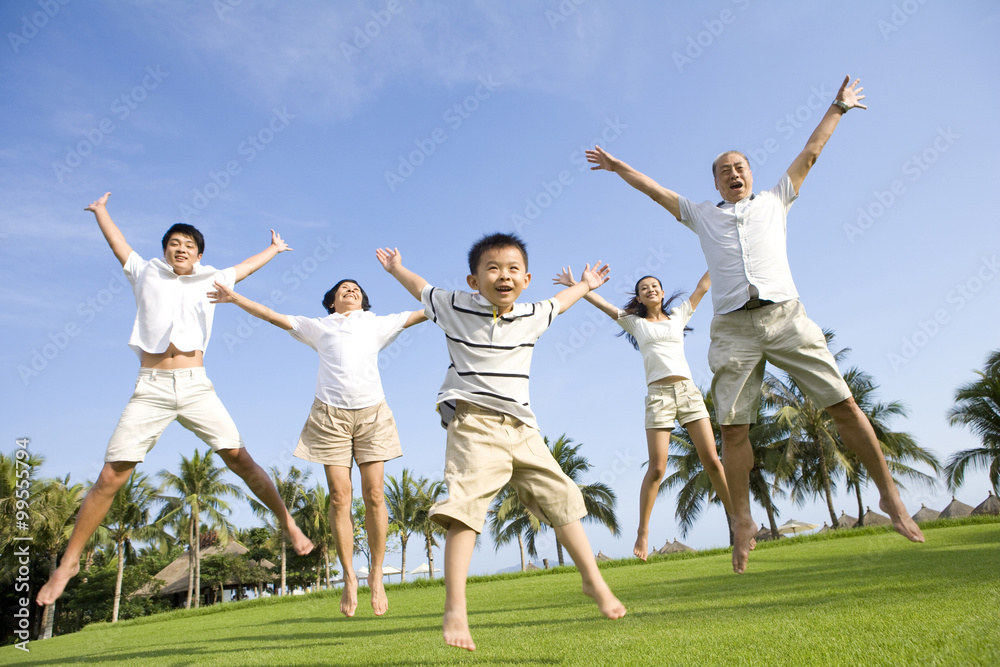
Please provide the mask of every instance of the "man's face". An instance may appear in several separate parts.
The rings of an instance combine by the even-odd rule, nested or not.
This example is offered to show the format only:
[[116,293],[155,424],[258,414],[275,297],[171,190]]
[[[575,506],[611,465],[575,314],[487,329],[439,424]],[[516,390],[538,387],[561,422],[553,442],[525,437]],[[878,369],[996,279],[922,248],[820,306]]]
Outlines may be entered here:
[[202,255],[198,253],[197,244],[193,238],[179,233],[174,233],[169,237],[164,254],[164,260],[174,271],[178,275],[189,275],[193,273],[195,264],[200,260]]
[[719,159],[715,168],[715,184],[724,201],[735,203],[750,195],[752,191],[752,174],[749,166],[744,158],[736,153],[730,153]]
[[467,277],[467,282],[472,289],[477,291],[498,309],[498,314],[504,314],[510,311],[514,303],[530,282],[532,276],[526,270],[526,262],[520,250],[513,246],[489,249],[482,254],[475,274]]
[[349,282],[344,282],[336,291],[334,297],[334,312],[341,314],[346,314],[350,312],[362,310],[362,297],[360,288],[357,284]]

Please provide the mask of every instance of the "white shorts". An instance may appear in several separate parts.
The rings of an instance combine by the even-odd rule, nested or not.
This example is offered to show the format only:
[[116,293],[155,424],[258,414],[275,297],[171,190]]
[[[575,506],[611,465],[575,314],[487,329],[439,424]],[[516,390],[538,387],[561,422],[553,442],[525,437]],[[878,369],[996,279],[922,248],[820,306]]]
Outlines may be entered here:
[[134,392],[121,417],[107,447],[105,462],[127,461],[140,463],[153,447],[166,427],[175,420],[194,433],[214,450],[242,448],[243,443],[235,424],[215,392],[214,388],[203,367],[170,370],[140,369]]

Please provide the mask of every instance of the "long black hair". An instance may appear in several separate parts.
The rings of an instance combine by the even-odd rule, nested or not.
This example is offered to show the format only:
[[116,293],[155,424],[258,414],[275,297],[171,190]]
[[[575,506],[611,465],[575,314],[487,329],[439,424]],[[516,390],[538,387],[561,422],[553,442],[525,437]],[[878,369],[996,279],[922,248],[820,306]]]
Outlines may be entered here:
[[332,314],[335,312],[334,307],[335,295],[340,286],[346,283],[351,283],[357,286],[360,291],[362,299],[361,305],[363,311],[369,311],[371,307],[369,299],[366,293],[357,281],[349,278],[340,281],[336,284],[324,295],[322,303],[323,307],[327,310],[328,314]]
[[[637,295],[639,284],[644,280],[651,278],[656,280],[662,291],[662,282],[655,276],[647,275],[638,279],[632,292],[632,297],[625,305],[622,309],[627,315],[634,315],[643,318],[647,316],[648,310],[644,304],[638,299]],[[667,314],[672,303],[677,300],[683,295],[683,291],[676,291],[668,298],[664,298],[661,302],[662,313]],[[639,350],[639,346],[638,342],[632,334],[622,329],[616,336],[624,336],[629,343],[637,350]],[[686,325],[683,329],[685,336],[687,332],[694,330]]]

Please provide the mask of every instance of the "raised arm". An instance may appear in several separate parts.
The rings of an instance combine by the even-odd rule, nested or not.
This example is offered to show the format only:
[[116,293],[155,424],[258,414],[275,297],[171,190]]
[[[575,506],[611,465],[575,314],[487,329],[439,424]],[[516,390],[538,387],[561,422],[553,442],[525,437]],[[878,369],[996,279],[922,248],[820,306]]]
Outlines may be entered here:
[[376,255],[383,268],[401,283],[414,298],[420,301],[422,290],[428,283],[425,279],[406,268],[402,265],[401,256],[397,248],[377,248]]
[[84,208],[94,213],[100,229],[118,261],[124,266],[132,250],[122,233],[112,220],[106,209],[106,205],[111,193],[107,192],[100,198]]
[[[613,319],[617,320],[619,315],[619,309],[592,290],[583,296],[586,300]],[[564,267],[560,273],[553,279],[553,283],[570,287],[574,286],[577,282],[572,276],[572,271],[570,267]]]
[[666,209],[676,218],[680,221],[679,195],[675,192],[664,187],[651,178],[633,168],[622,161],[617,159],[596,145],[594,150],[585,151],[586,159],[595,165],[592,170],[606,170],[616,173],[631,186],[648,196]]
[[292,250],[281,238],[279,234],[271,229],[271,244],[263,251],[243,261],[235,267],[236,275],[235,282],[239,282],[253,273],[265,265],[278,254],[285,251]]
[[419,310],[417,311],[411,311],[403,327],[404,329],[428,320],[424,310]]
[[586,296],[590,291],[596,289],[605,283],[609,278],[610,267],[606,263],[602,268],[598,260],[592,270],[590,264],[586,265],[580,281],[560,292],[554,297],[560,304],[560,314],[567,310],[582,297]]
[[222,284],[215,282],[215,290],[207,293],[211,303],[232,303],[238,306],[251,315],[268,322],[284,330],[292,330],[292,324],[286,315],[281,314],[262,304],[253,301],[239,294]]
[[808,140],[804,149],[795,159],[787,171],[797,194],[801,185],[839,123],[841,117],[851,108],[867,109],[866,105],[860,103],[866,96],[861,94],[864,88],[858,86],[859,78],[849,85],[850,79],[849,74],[840,87],[836,99],[829,108]]
[[696,309],[698,305],[712,285],[708,270],[699,281],[695,289],[690,296],[689,300],[691,304],[692,310]]

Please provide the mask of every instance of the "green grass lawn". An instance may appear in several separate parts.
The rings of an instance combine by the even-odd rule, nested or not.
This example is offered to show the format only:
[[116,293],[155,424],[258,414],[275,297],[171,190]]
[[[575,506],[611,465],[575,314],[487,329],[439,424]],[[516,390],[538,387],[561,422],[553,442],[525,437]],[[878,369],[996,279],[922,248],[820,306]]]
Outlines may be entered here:
[[601,566],[605,579],[630,611],[621,621],[606,621],[580,592],[580,580],[574,569],[473,579],[468,590],[471,628],[479,649],[473,654],[443,645],[439,628],[445,592],[439,581],[388,587],[391,609],[386,617],[375,618],[365,599],[353,620],[341,617],[337,592],[227,604],[191,612],[181,611],[114,624],[95,624],[80,633],[29,644],[30,654],[8,646],[0,650],[0,662],[33,665],[297,665],[575,664],[590,665],[1000,665],[1000,523],[993,519],[925,525],[927,544],[915,545],[884,529],[864,529],[825,539],[823,535],[760,545],[752,555],[748,572],[740,577],[731,573],[729,553],[722,552],[649,561],[617,561]]

